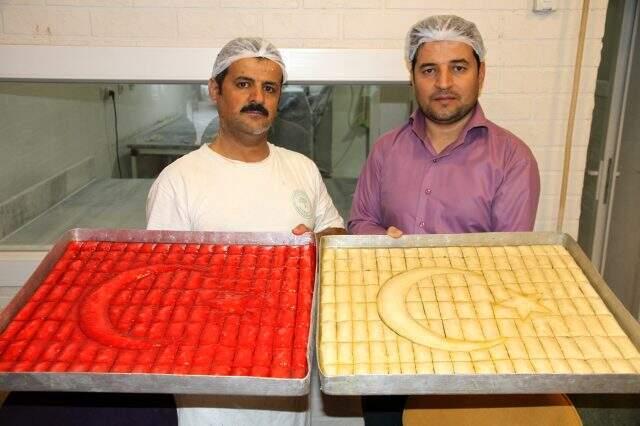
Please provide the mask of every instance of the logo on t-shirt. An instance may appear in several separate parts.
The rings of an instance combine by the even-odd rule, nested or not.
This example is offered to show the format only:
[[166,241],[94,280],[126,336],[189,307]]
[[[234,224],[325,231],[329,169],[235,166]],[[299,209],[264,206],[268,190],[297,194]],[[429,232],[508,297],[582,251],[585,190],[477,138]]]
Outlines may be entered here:
[[312,210],[312,206],[311,202],[305,191],[299,190],[295,190],[292,194],[292,201],[295,209],[303,218],[308,219],[313,219]]

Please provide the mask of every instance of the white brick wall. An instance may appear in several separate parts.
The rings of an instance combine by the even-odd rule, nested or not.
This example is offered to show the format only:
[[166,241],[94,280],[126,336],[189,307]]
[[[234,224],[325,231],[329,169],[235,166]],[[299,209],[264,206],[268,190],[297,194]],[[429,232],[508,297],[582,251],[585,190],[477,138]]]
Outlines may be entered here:
[[178,32],[178,20],[176,14],[173,10],[164,8],[128,8],[125,13],[123,8],[96,8],[91,10],[91,21],[92,35],[98,37],[104,37],[161,38],[163,39],[176,37]]
[[[445,3],[426,0],[60,0],[0,0],[0,44],[16,44],[115,46],[221,47],[229,38],[241,35],[267,36],[281,48],[330,48],[401,49],[405,34],[410,24],[429,14],[452,13],[461,15],[476,22],[485,39],[487,50],[488,75],[481,100],[489,117],[520,136],[531,146],[539,161],[542,172],[543,190],[536,229],[555,230],[566,129],[582,0],[557,0],[558,9],[554,13],[537,15],[531,12],[532,0],[450,0]],[[592,113],[595,82],[608,0],[592,0],[591,5],[576,122],[565,230],[575,235],[578,225],[582,177]]]
[[281,12],[269,12],[264,15],[264,36],[270,39],[304,38],[315,39],[327,39],[334,40],[340,38],[340,16],[331,12],[326,12],[318,13],[305,11],[301,13]]
[[262,17],[258,13],[232,9],[230,10],[204,10],[192,8],[192,9],[185,8],[178,12],[179,31],[180,37],[197,39],[200,38],[223,38],[228,39],[263,32]]
[[[103,101],[100,96],[100,84],[28,84],[0,82],[0,144],[2,151],[0,158],[0,203],[48,179],[87,157],[95,156],[96,164],[95,175],[101,177],[111,176],[113,162],[114,119],[111,101]],[[142,85],[129,89],[126,85],[116,98],[119,117],[119,135],[122,140],[161,121],[184,113],[185,100],[191,96],[190,88],[178,85],[149,86]],[[150,106],[140,109],[140,104]],[[108,85],[115,89],[115,85]]]
[[362,9],[381,9],[383,5],[383,0],[303,0],[303,7],[311,9],[317,8],[320,9],[347,9],[351,8]]
[[4,32],[10,34],[43,35],[52,37],[68,35],[77,36],[90,36],[89,10],[85,9],[62,7],[57,7],[25,6],[19,6],[10,6],[3,8],[3,12]]

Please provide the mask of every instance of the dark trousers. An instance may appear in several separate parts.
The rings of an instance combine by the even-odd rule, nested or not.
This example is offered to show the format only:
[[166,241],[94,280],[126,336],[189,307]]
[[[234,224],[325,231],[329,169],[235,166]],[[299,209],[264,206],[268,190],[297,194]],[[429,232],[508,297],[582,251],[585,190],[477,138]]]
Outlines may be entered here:
[[381,396],[362,396],[362,409],[365,426],[401,426],[404,407],[407,397],[406,395],[385,395]]
[[115,425],[130,426],[177,426],[177,412],[173,395],[155,394],[82,393],[77,392],[11,392],[0,410],[0,425],[32,426],[49,425],[82,426],[111,426]]

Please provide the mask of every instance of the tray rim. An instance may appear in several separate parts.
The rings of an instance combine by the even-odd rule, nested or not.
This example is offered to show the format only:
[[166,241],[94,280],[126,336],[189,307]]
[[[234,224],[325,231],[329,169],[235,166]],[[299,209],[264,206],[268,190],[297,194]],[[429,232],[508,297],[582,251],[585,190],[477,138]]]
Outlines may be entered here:
[[[526,394],[541,393],[640,393],[640,374],[424,374],[403,375],[399,374],[326,376],[321,368],[319,358],[316,357],[322,392],[333,395],[449,394],[516,393]],[[422,234],[404,235],[397,239],[382,235],[362,235],[328,236],[322,237],[318,245],[318,269],[317,284],[318,300],[322,290],[320,269],[324,249],[333,247],[348,248],[398,248],[452,246],[554,245],[562,245],[569,252],[588,278],[591,284],[633,344],[640,350],[640,324],[620,302],[578,244],[569,234],[552,232],[495,232],[491,233],[456,234]],[[315,350],[319,354],[320,336],[320,306],[318,301],[316,322],[317,328]]]
[[311,373],[314,365],[313,352],[313,339],[315,327],[318,275],[318,248],[315,235],[311,233],[297,235],[287,232],[221,232],[109,229],[105,228],[97,229],[75,228],[67,231],[54,243],[47,254],[14,297],[0,313],[0,332],[4,331],[9,322],[29,299],[65,251],[67,244],[72,241],[97,240],[101,241],[205,244],[308,245],[314,246],[316,263],[307,349],[307,373],[304,378],[267,378],[251,376],[225,376],[136,373],[43,372],[0,372],[0,391],[59,391],[145,393],[276,396],[301,396],[309,394]]

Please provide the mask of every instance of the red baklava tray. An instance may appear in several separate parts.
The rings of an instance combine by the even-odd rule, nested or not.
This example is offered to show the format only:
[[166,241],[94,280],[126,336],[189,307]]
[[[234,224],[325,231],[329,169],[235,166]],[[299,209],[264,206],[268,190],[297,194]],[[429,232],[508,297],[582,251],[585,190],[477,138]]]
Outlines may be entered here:
[[303,378],[307,373],[307,351],[315,270],[315,246],[134,243],[87,241],[71,241],[61,257],[28,301],[11,320],[0,336],[0,372],[43,372],[150,373],[246,376],[281,378]]

